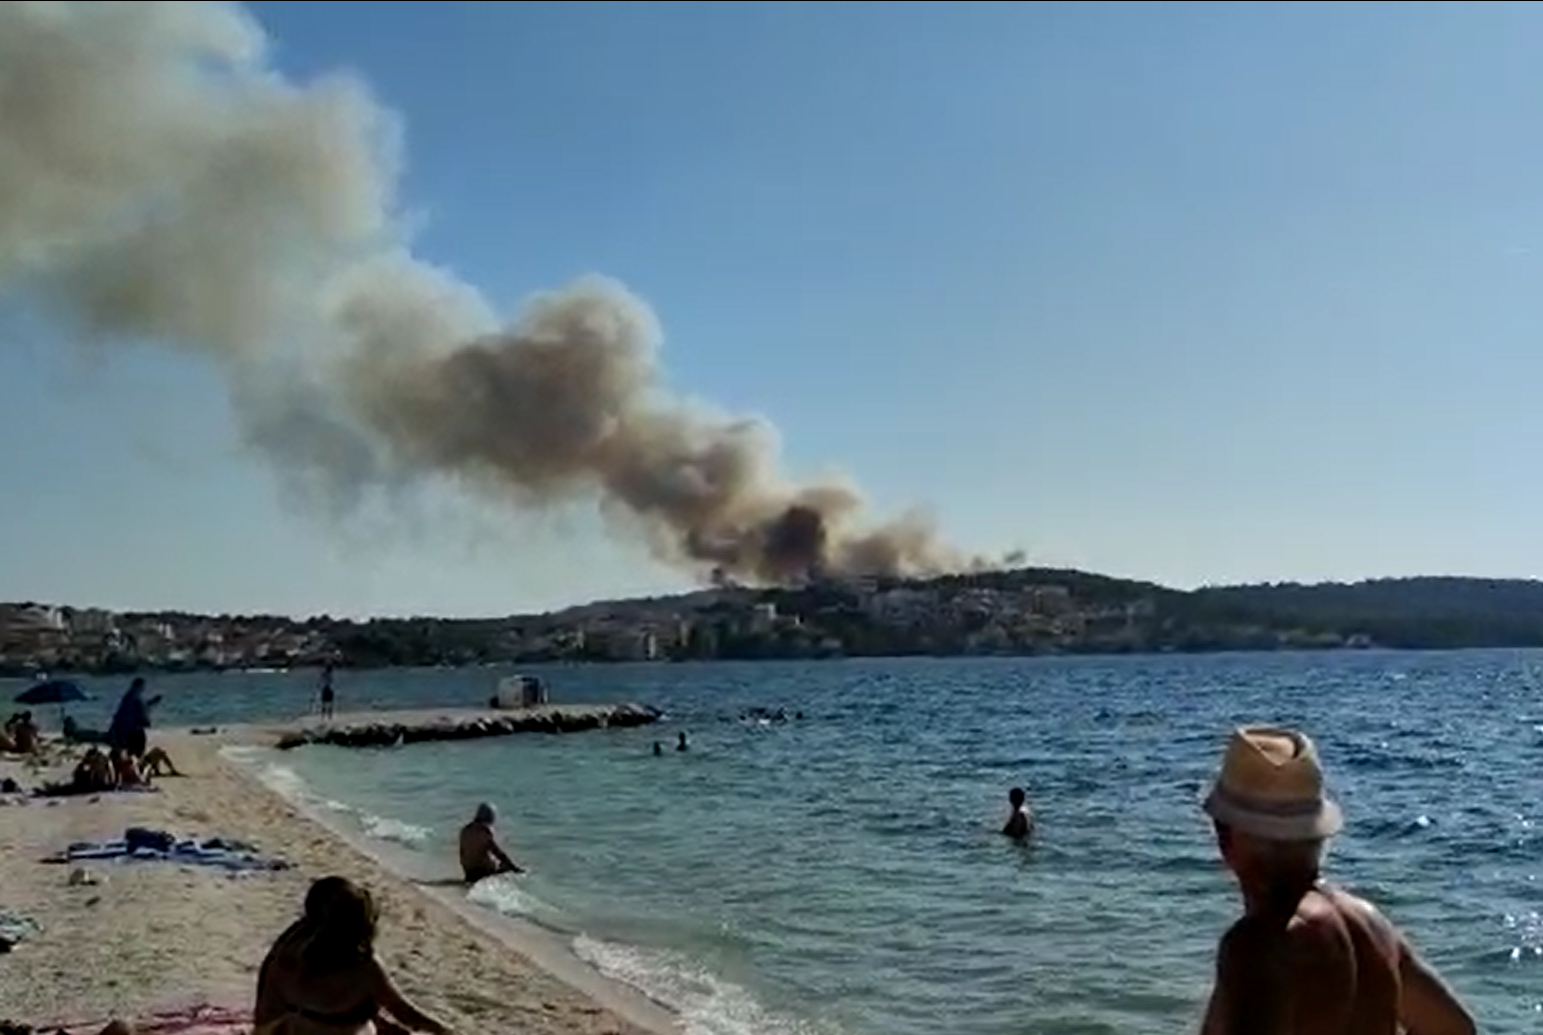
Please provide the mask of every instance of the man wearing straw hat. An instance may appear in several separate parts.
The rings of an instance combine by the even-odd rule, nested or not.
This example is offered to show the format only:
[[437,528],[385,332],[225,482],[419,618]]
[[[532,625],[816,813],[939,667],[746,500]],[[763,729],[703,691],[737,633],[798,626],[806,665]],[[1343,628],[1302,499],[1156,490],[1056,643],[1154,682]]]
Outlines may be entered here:
[[1436,1035],[1475,1035],[1475,1022],[1438,975],[1371,904],[1321,881],[1319,872],[1326,843],[1343,826],[1340,807],[1325,795],[1322,772],[1311,739],[1296,730],[1263,725],[1235,730],[1227,747],[1221,770],[1203,805],[1214,824],[1221,856],[1240,884],[1246,913],[1220,940],[1214,990],[1205,1015],[1203,1035]]

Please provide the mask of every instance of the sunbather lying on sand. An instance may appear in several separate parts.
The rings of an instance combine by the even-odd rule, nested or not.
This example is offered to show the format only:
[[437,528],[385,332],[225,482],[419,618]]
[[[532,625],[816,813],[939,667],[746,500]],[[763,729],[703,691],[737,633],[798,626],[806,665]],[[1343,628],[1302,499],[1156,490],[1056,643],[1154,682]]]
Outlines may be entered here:
[[[37,790],[38,795],[51,797],[96,794],[117,790],[151,790],[150,781],[131,756],[114,748],[106,755],[96,747],[89,748],[74,768],[69,783],[47,784]],[[170,768],[170,761],[162,752],[165,763]],[[171,775],[177,775],[173,767]]]
[[313,883],[305,899],[304,915],[279,936],[259,969],[253,1035],[363,1035],[374,1031],[377,1015],[390,1014],[412,1031],[448,1035],[448,1027],[424,1013],[401,996],[373,953],[378,913],[369,891],[341,877],[325,877]]
[[107,758],[101,751],[94,747],[87,751],[73,771],[71,785],[85,792],[99,792],[113,789],[115,780],[112,767]]
[[65,741],[71,743],[87,743],[108,744],[107,734],[102,731],[82,727],[73,716],[65,716],[62,725],[62,734]]

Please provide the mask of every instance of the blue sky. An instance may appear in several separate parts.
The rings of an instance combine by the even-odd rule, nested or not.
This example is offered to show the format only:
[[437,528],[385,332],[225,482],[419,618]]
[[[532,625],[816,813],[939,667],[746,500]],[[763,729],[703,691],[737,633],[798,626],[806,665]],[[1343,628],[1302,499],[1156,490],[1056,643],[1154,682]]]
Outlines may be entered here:
[[[861,480],[881,509],[924,504],[962,545],[1173,583],[1431,573],[1543,576],[1539,535],[1543,294],[1543,9],[1505,4],[492,3],[255,3],[285,72],[303,78],[343,67],[363,75],[408,128],[407,199],[426,219],[420,247],[512,311],[525,294],[594,270],[619,277],[656,306],[674,387],[775,421],[794,471],[842,470]],[[0,597],[130,606],[349,613],[496,613],[682,585],[632,544],[609,541],[582,515],[510,519],[446,497],[429,500],[414,529],[326,525],[282,505],[269,470],[240,451],[217,381],[189,358],[146,350],[97,365],[15,333],[0,352]]]

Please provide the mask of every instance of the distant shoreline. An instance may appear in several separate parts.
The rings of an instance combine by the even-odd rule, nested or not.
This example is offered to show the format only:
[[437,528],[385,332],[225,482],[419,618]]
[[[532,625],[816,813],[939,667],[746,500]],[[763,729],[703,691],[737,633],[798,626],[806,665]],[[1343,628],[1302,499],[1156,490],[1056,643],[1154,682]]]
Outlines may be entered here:
[[0,605],[0,674],[24,677],[38,670],[103,675],[309,669],[328,663],[347,669],[501,666],[575,662],[825,660],[851,658],[1088,656],[1378,649],[1409,650],[1543,648],[1543,581],[1433,576],[1305,585],[1291,583],[1209,587],[1189,590],[1071,570],[1026,568],[923,579],[883,578],[826,579],[780,588],[721,587],[673,596],[598,602],[550,613],[481,618],[404,617],[361,620],[269,615],[202,615],[174,611],[122,613],[30,603]]
[[[1099,657],[1153,658],[1179,656],[1392,652],[1405,653],[1452,653],[1481,650],[1543,650],[1543,643],[1481,643],[1454,645],[1386,645],[1370,643],[1353,646],[1299,646],[1171,649],[1149,650],[1077,650],[986,653],[982,652],[800,655],[765,657],[722,656],[706,658],[637,659],[633,658],[527,658],[447,664],[335,664],[338,671],[374,672],[398,669],[440,669],[448,671],[562,665],[602,666],[643,665],[666,667],[677,664],[823,662],[973,659],[988,660]],[[282,667],[245,668],[234,666],[159,666],[147,664],[130,669],[47,669],[48,676],[104,678],[118,676],[129,678],[135,675],[262,674],[315,673],[321,664],[300,664]],[[25,679],[36,675],[37,669],[0,666],[0,679]]]

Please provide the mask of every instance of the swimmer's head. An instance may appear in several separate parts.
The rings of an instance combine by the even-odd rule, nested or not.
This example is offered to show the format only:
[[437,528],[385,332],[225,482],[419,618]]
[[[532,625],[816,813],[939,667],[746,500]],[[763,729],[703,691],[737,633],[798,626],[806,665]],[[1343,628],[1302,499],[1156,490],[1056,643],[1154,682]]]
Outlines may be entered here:
[[1015,808],[1022,807],[1026,799],[1025,791],[1019,787],[1013,787],[1009,793],[1009,800],[1011,805]]
[[474,818],[475,822],[491,825],[496,822],[496,811],[491,804],[484,802],[479,804],[476,810]]

